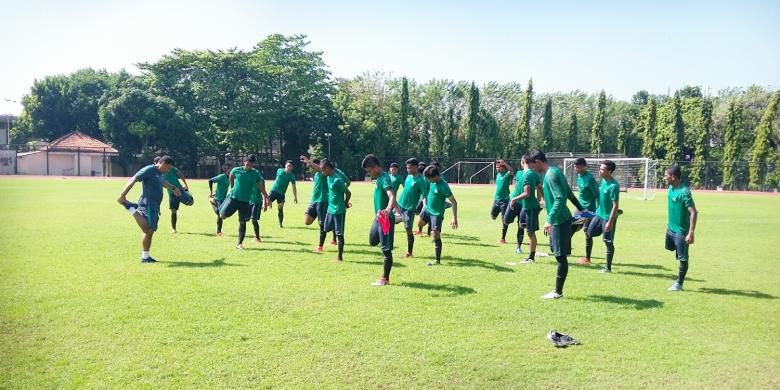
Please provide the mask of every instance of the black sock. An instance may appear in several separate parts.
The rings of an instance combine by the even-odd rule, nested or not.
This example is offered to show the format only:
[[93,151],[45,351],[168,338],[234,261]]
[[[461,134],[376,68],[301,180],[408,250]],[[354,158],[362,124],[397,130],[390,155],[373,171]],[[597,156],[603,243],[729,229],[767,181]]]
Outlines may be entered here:
[[177,215],[176,213],[172,213],[171,216],[171,225],[173,230],[176,230],[177,219]]
[[393,265],[393,258],[392,251],[383,251],[384,259],[384,272],[383,277],[388,280],[389,280],[390,273]]
[[319,241],[319,247],[321,247],[323,246],[326,239],[327,233],[323,231],[320,232]]
[[338,259],[342,259],[343,255],[344,242],[344,238],[343,235],[337,235],[336,238],[337,238],[338,248]]
[[245,237],[246,231],[246,221],[240,221],[239,227],[239,231],[238,244],[242,244]]
[[218,217],[217,220],[217,233],[221,233],[222,231],[223,220],[222,219]]
[[592,237],[586,236],[586,258],[589,259],[590,259],[592,251],[593,244],[593,240]]
[[562,295],[563,293],[563,289],[566,279],[568,272],[568,261],[567,256],[556,256],[556,260],[558,263],[557,271],[555,288],[555,292]]
[[529,255],[529,259],[534,260],[535,260],[535,251],[530,251]]
[[278,217],[279,225],[282,226],[284,217],[284,214],[283,209],[278,209]]
[[506,235],[508,230],[508,225],[504,224],[502,224],[502,232],[501,239],[504,240],[506,239]]
[[614,244],[610,242],[606,242],[606,268],[611,270],[612,262],[614,255]]
[[254,230],[255,238],[260,239],[260,229],[258,221],[253,219],[252,222]]
[[678,277],[677,283],[682,286],[684,282],[688,269],[689,266],[688,261],[680,261]]
[[427,226],[427,235],[430,236],[431,234],[431,226],[429,223]]
[[434,239],[435,257],[436,263],[440,262],[441,256],[442,247],[442,243],[441,238],[436,238],[438,239]]
[[518,227],[517,236],[516,235],[517,243],[517,247],[520,248],[522,244],[524,235],[524,229]]
[[407,252],[411,254],[413,252],[414,242],[414,236],[412,233],[408,233],[407,236]]

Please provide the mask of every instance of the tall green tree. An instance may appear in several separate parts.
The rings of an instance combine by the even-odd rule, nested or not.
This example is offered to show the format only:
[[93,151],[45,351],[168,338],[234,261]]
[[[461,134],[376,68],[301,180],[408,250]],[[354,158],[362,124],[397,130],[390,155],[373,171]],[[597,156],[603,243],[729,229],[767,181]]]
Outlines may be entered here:
[[530,146],[531,128],[531,117],[533,105],[533,82],[530,78],[528,84],[523,94],[521,101],[520,115],[515,136],[515,147],[514,154],[519,155],[526,152]]
[[772,124],[774,122],[780,102],[780,92],[775,92],[766,108],[757,128],[755,132],[755,140],[752,149],[749,171],[749,185],[751,189],[759,189],[766,184],[766,166],[769,162],[768,158],[772,151],[771,138],[773,133]]
[[542,140],[541,149],[545,151],[549,151],[553,145],[553,123],[552,102],[552,98],[549,96],[545,104],[543,117]]
[[723,165],[722,186],[727,189],[732,189],[735,183],[736,166],[736,162],[739,158],[740,154],[740,140],[744,132],[743,125],[743,110],[742,105],[733,99],[729,104],[728,109],[728,117],[723,137],[724,143]]
[[566,151],[573,152],[578,151],[577,140],[578,132],[578,128],[577,117],[576,112],[572,111],[571,113],[569,125],[565,140],[565,145]]
[[665,152],[664,159],[667,165],[683,160],[683,146],[685,131],[682,115],[680,95],[677,91],[669,104],[671,109],[668,113],[668,117],[664,125],[663,148]]
[[591,153],[598,154],[602,153],[604,127],[606,103],[606,95],[603,90],[599,93],[597,107],[597,111],[592,124],[590,142],[590,149]]
[[643,117],[644,120],[642,124],[642,149],[641,153],[644,158],[656,159],[655,148],[655,142],[657,118],[657,109],[655,100],[651,96],[648,100]]
[[472,82],[469,92],[468,99],[468,114],[466,118],[466,125],[465,144],[467,153],[475,153],[477,145],[477,141],[479,138],[480,116],[480,103],[479,90],[476,85]]
[[[398,154],[402,156],[409,154],[408,142],[410,135],[410,127],[409,118],[411,114],[410,111],[409,87],[407,77],[402,77],[402,86],[400,100],[400,117],[399,140],[401,140],[398,149]],[[428,137],[421,137],[421,141],[430,139]]]
[[705,165],[709,158],[710,141],[711,137],[712,115],[713,106],[711,99],[703,99],[699,122],[699,129],[695,134],[693,146],[693,155],[692,164],[689,176],[690,184],[697,188],[701,188],[706,185],[705,180],[706,167]]

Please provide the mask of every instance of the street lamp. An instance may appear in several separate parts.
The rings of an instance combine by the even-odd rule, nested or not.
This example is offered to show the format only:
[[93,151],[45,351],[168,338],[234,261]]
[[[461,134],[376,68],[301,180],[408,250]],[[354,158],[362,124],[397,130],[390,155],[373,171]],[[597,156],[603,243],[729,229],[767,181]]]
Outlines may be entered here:
[[[5,114],[6,118],[6,143],[4,144],[9,145],[10,143],[10,114],[7,113]],[[6,97],[5,101],[10,103],[14,103],[18,104],[17,100],[7,99]]]
[[332,133],[330,132],[325,132],[324,135],[328,140],[328,159],[331,159],[331,141]]

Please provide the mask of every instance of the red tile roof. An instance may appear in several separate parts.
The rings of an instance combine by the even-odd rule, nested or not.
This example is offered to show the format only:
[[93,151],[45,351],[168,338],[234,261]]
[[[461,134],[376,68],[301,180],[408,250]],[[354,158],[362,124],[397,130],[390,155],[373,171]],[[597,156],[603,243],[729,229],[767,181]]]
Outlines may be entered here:
[[118,151],[109,145],[103,142],[78,131],[74,131],[53,141],[48,145],[48,149],[52,151],[70,151],[74,152],[78,151],[87,152],[113,154],[118,154]]

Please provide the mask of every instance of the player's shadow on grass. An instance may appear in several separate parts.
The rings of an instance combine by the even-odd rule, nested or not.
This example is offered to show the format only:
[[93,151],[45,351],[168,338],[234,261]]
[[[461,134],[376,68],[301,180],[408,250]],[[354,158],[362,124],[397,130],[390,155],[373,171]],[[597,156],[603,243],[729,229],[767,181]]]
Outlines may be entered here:
[[244,250],[246,251],[269,252],[278,252],[299,253],[312,253],[311,249],[301,248],[296,249],[278,248],[271,248],[260,246],[258,247],[245,247]]
[[477,267],[481,268],[490,269],[500,272],[515,272],[513,269],[488,262],[482,260],[466,258],[459,258],[451,256],[442,256],[442,265],[449,265],[461,267]]
[[453,241],[455,242],[451,242],[452,245],[473,246],[480,247],[487,247],[494,248],[498,247],[498,244],[487,244],[475,242],[474,242]]
[[165,262],[167,265],[167,267],[176,267],[199,268],[205,268],[222,267],[227,266],[234,267],[238,266],[243,267],[247,265],[241,264],[226,263],[223,257],[222,259],[217,259],[210,262],[203,262],[181,261]]
[[308,245],[311,243],[308,243],[300,241],[293,241],[273,240],[268,240],[263,238],[261,244],[260,242],[261,246],[264,243],[276,244],[297,245]]
[[427,290],[432,291],[439,292],[447,296],[455,296],[471,294],[475,294],[477,291],[472,288],[464,286],[448,284],[441,284],[443,285],[414,282],[405,282],[398,285],[404,287]]
[[465,241],[469,241],[471,242],[480,240],[479,237],[475,236],[464,235],[448,233],[442,233],[442,238],[445,239],[458,240]]
[[764,299],[778,299],[778,297],[765,293],[755,290],[739,290],[720,288],[707,288],[705,287],[698,290],[690,290],[695,292],[711,294],[724,295],[730,295],[746,297]]
[[[377,267],[381,267],[383,264],[383,260],[379,259],[375,260],[352,260],[348,255],[350,253],[345,251],[345,256],[344,265],[351,265],[353,264],[358,265],[368,265]],[[406,267],[406,265],[397,261],[394,261],[393,268],[402,268]]]
[[[615,263],[616,272],[623,275],[636,276],[656,278],[674,280],[676,274],[672,273],[649,273],[619,270],[619,265]],[[706,280],[697,279],[686,277],[686,281],[702,282],[706,282]]]
[[653,264],[643,264],[621,263],[616,263],[616,266],[622,267],[626,267],[644,269],[649,269],[658,270],[669,271],[671,270],[661,265]]
[[637,310],[642,310],[660,308],[664,306],[664,302],[653,299],[637,299],[607,295],[592,295],[585,298],[573,298],[576,300],[583,300],[595,302],[601,302],[619,305]]

